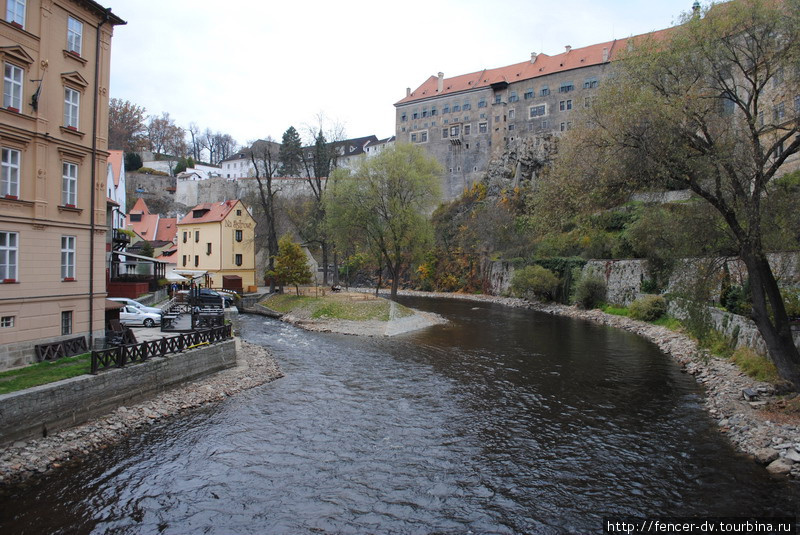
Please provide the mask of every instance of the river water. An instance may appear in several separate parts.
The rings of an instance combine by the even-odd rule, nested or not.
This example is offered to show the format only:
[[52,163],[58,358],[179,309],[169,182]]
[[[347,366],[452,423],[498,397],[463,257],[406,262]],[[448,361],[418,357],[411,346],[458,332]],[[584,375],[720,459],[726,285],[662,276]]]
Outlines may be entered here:
[[451,323],[387,340],[305,332],[277,321],[254,316],[244,317],[244,339],[271,347],[287,376],[189,416],[159,424],[88,461],[0,495],[0,533],[251,534],[360,533],[425,534],[602,533],[604,516],[796,516],[800,502],[797,485],[770,477],[763,468],[733,451],[703,411],[700,387],[652,344],[634,335],[605,327],[498,305],[451,300],[402,299],[403,303],[444,315]]

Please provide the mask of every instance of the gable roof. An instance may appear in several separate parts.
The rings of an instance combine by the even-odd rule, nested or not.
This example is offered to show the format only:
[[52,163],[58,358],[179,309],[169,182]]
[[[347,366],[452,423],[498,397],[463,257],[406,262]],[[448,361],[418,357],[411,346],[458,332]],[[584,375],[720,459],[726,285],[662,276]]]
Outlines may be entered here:
[[155,238],[158,241],[173,242],[177,236],[177,218],[160,218],[158,222]]
[[249,215],[243,203],[239,200],[228,200],[223,202],[211,203],[203,203],[196,206],[176,224],[180,225],[219,222],[225,219],[232,210],[238,205]]
[[479,71],[450,78],[443,78],[441,93],[438,89],[439,77],[431,76],[420,86],[404,98],[395,103],[396,106],[441,96],[453,95],[472,90],[490,87],[495,84],[509,84],[593,65],[608,63],[615,59],[621,50],[627,49],[628,43],[641,38],[651,38],[660,40],[667,36],[674,28],[669,28],[623,39],[617,39],[580,48],[570,49],[557,55],[533,54],[531,60],[503,67]]
[[115,187],[119,187],[122,172],[123,152],[122,150],[109,150],[109,154],[107,162],[111,167],[113,180]]

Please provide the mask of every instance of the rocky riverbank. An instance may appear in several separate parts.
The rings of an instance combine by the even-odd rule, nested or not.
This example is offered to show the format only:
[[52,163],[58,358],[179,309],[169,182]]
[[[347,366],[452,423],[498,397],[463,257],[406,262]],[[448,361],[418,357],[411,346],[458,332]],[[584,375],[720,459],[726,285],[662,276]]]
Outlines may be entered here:
[[731,361],[713,356],[698,348],[694,340],[682,334],[659,326],[625,317],[607,314],[599,310],[581,310],[574,306],[534,303],[521,299],[482,295],[403,291],[402,295],[459,299],[497,303],[508,306],[527,308],[550,314],[571,317],[626,330],[640,335],[658,345],[661,350],[676,360],[685,372],[691,374],[705,389],[705,408],[721,430],[738,450],[751,456],[773,474],[784,474],[800,479],[800,423],[792,418],[785,418],[768,411],[769,402],[776,400],[776,388],[771,384],[757,381],[745,375]]
[[193,382],[185,384],[160,394],[154,398],[128,407],[120,407],[109,415],[40,439],[16,443],[0,451],[0,485],[18,482],[71,462],[77,462],[93,451],[107,447],[128,435],[153,423],[222,400],[239,392],[266,383],[283,376],[275,360],[266,348],[237,340],[237,366]]

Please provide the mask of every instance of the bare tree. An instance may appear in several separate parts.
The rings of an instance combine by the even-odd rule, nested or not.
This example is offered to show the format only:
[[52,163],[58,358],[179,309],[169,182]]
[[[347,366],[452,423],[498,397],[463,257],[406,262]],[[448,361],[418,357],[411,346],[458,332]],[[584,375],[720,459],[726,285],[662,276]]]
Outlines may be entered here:
[[109,108],[109,137],[108,146],[112,149],[119,149],[129,152],[135,152],[142,148],[144,134],[146,130],[144,120],[146,109],[129,101],[111,98]]
[[[259,140],[251,144],[250,153],[251,161],[255,170],[255,176],[258,186],[260,200],[267,227],[268,270],[274,273],[275,265],[274,261],[279,251],[279,246],[276,229],[275,198],[280,189],[274,188],[273,179],[279,166],[278,155],[280,147],[270,136],[265,140]],[[275,292],[275,279],[270,277],[270,292]]]
[[196,162],[201,161],[201,155],[203,148],[200,128],[195,122],[191,122],[187,130],[190,137],[190,147],[192,156]]

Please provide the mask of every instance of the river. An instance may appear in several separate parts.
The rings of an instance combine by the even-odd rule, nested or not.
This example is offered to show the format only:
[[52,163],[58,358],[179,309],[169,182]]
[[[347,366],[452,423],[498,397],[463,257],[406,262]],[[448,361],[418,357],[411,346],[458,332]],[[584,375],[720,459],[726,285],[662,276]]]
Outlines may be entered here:
[[463,301],[402,298],[402,303],[441,314],[451,323],[388,339],[306,332],[276,321],[255,316],[243,317],[243,339],[270,347],[287,376],[190,415],[159,424],[86,461],[0,495],[0,533],[219,534],[391,533],[430,534],[602,533],[604,516],[797,516],[800,502],[798,485],[769,476],[763,468],[733,450],[702,409],[702,389],[654,345],[628,332],[496,304]]

